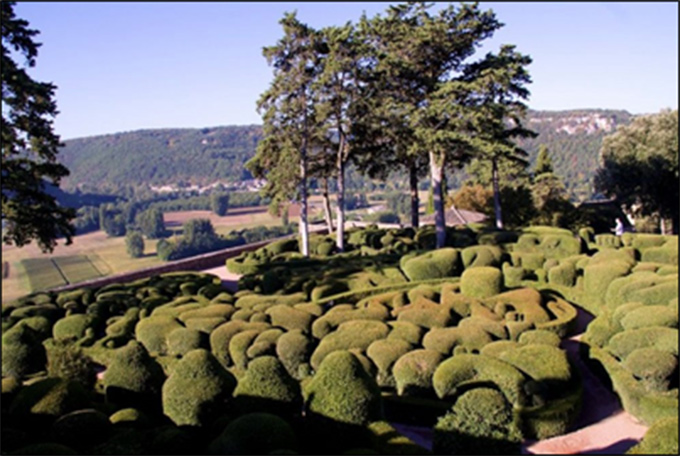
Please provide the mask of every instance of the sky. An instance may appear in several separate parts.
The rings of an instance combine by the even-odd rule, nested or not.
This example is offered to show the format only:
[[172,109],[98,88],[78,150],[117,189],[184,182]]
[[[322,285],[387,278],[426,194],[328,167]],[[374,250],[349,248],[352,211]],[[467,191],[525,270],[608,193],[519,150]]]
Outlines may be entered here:
[[[35,80],[55,83],[58,114],[54,121],[55,132],[65,139],[153,128],[195,128],[263,123],[256,109],[257,100],[273,81],[273,73],[262,54],[262,47],[274,45],[284,34],[278,22],[286,12],[297,10],[298,19],[316,28],[358,21],[364,11],[369,17],[386,12],[389,2],[17,2],[15,15],[28,21],[31,28],[41,31],[35,39],[41,44],[36,66],[28,72]],[[655,113],[665,108],[678,109],[678,4],[674,2],[479,2],[482,9],[492,9],[504,26],[482,45],[475,57],[499,50],[501,44],[516,44],[517,50],[532,57],[529,108],[539,110],[559,110],[593,108],[626,110],[633,114]],[[435,11],[449,3],[435,2]]]

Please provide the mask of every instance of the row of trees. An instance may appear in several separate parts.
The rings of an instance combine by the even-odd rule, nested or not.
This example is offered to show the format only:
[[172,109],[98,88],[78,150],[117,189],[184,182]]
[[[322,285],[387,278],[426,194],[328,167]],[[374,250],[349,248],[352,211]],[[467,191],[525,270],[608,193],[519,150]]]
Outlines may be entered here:
[[[444,199],[440,188],[446,172],[459,168],[474,158],[491,163],[494,187],[498,195],[498,163],[504,161],[525,162],[526,153],[513,143],[513,138],[533,135],[520,124],[527,110],[524,101],[530,94],[524,86],[531,81],[526,68],[532,60],[509,45],[472,62],[477,47],[502,26],[492,11],[483,11],[475,4],[450,5],[433,14],[431,4],[413,2],[390,7],[384,16],[362,17],[358,23],[316,30],[298,20],[295,13],[287,13],[281,22],[285,36],[275,45],[264,49],[264,54],[274,71],[274,80],[258,101],[258,108],[263,114],[263,136],[255,157],[246,165],[254,176],[267,178],[266,193],[278,204],[297,197],[301,202],[301,233],[303,254],[308,254],[307,225],[307,181],[312,176],[337,182],[337,247],[343,251],[344,193],[344,172],[349,161],[371,177],[385,177],[389,171],[400,168],[408,172],[411,190],[411,224],[418,227],[418,179],[429,173],[434,194],[438,246],[444,246]],[[497,225],[502,228],[502,215],[497,197],[496,212]]]

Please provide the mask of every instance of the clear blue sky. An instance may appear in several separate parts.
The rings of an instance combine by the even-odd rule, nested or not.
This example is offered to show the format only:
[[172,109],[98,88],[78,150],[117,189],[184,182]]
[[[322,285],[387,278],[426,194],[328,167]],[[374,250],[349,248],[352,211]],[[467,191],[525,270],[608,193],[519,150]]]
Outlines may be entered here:
[[[298,10],[298,19],[318,28],[358,20],[364,10],[370,16],[384,12],[390,3],[369,2],[255,3],[147,2],[93,3],[65,2],[17,3],[15,13],[41,32],[36,41],[43,42],[32,77],[58,85],[56,99],[60,113],[55,120],[55,130],[64,139],[148,128],[211,127],[221,125],[261,124],[255,102],[272,81],[272,73],[261,53],[263,47],[275,44],[283,33],[278,21],[286,11]],[[480,50],[479,56],[506,43],[517,45],[518,50],[532,57],[529,107],[533,109],[552,110],[587,108],[625,109],[634,114],[654,113],[664,108],[678,109],[678,4],[674,2],[602,3],[562,3],[480,2],[483,8],[493,10],[504,25]]]

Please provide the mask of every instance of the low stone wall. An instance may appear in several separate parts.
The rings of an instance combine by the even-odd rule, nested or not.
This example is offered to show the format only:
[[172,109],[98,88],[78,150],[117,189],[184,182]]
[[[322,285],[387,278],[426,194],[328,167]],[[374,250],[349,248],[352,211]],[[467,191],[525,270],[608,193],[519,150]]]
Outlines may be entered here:
[[226,267],[225,263],[227,259],[240,255],[243,252],[256,250],[261,247],[277,240],[289,238],[297,235],[291,235],[235,247],[207,253],[180,260],[172,261],[156,266],[104,277],[100,278],[62,286],[51,290],[55,292],[65,291],[83,287],[101,287],[110,283],[123,282],[127,282],[154,275],[168,272],[183,271],[191,271],[202,270],[216,267],[221,265]]
[[[221,266],[226,266],[226,260],[239,255],[244,252],[256,250],[268,244],[279,240],[292,238],[298,236],[298,233],[289,235],[207,253],[184,259],[168,262],[164,264],[156,266],[104,277],[67,285],[55,288],[49,291],[57,292],[70,290],[83,287],[91,287],[95,288],[104,286],[111,283],[123,282],[127,282],[154,275],[168,272],[183,271],[192,271],[203,270]],[[327,228],[318,226],[310,225],[310,234],[326,234]]]

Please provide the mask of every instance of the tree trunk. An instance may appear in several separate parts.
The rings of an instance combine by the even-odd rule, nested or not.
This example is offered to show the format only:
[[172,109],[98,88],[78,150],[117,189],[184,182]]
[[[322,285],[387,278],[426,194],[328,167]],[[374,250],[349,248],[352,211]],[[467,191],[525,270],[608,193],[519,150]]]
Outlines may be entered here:
[[419,228],[419,206],[418,185],[418,181],[417,168],[414,163],[409,169],[410,197],[411,195],[411,226],[415,229]]
[[[307,183],[307,144],[308,138],[307,115],[305,111],[304,118],[304,126],[301,151],[300,170],[300,192],[301,198],[300,223],[299,228],[301,240],[301,252],[305,257],[309,257],[309,242],[308,219]],[[306,98],[303,93],[303,106],[306,106]]]
[[331,234],[334,230],[332,214],[330,203],[328,187],[328,178],[322,178],[323,182],[322,193],[324,209],[325,220],[328,228],[328,233]]
[[436,243],[436,248],[444,248],[446,241],[445,216],[444,211],[444,205],[442,195],[442,188],[441,184],[443,179],[444,167],[444,157],[443,155],[438,163],[437,158],[438,158],[434,152],[430,151],[429,155],[431,176],[431,187],[433,191],[435,211]]
[[341,144],[338,153],[336,167],[337,165],[337,221],[336,246],[340,252],[344,252],[344,236],[345,214],[345,183],[344,179],[345,175],[345,167],[344,152],[342,149],[344,146],[344,141],[342,136],[341,138]]
[[499,183],[498,174],[497,159],[494,157],[492,160],[492,178],[494,197],[494,205],[495,211],[496,227],[499,229],[503,229],[503,223],[501,209],[500,198]]
[[309,257],[309,241],[308,220],[307,187],[307,161],[306,152],[303,146],[303,151],[300,166],[301,180],[300,187],[301,201],[299,230],[301,238],[301,252],[305,257]]

